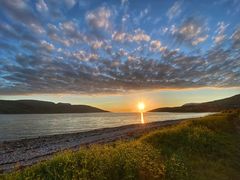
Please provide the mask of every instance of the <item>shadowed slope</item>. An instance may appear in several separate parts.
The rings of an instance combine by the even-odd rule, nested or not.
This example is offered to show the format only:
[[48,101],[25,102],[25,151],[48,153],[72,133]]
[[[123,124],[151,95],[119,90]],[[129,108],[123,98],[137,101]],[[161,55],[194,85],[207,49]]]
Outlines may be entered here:
[[219,100],[209,102],[201,103],[189,103],[179,107],[167,107],[154,109],[149,112],[217,112],[225,110],[234,109],[240,108],[240,94],[231,97]]
[[0,114],[42,114],[61,113],[83,113],[102,112],[108,112],[106,111],[98,108],[85,105],[73,105],[65,103],[60,103],[56,104],[52,102],[43,101],[31,100],[20,100],[12,101],[4,100],[0,100]]

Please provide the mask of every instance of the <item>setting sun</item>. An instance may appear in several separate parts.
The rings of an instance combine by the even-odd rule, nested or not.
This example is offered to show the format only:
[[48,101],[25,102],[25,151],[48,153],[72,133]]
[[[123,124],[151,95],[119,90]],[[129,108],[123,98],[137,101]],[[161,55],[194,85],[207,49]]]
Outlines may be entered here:
[[140,102],[139,101],[138,106],[139,111],[143,111],[145,108],[145,104],[142,102]]

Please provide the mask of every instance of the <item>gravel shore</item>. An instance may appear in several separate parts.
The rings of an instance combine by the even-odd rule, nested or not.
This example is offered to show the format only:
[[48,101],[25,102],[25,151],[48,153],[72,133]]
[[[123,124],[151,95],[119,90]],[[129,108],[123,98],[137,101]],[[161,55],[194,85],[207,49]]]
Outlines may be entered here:
[[0,173],[12,171],[16,167],[23,167],[28,166],[41,161],[48,159],[55,153],[65,150],[69,149],[76,150],[80,147],[92,144],[103,143],[107,143],[122,139],[132,139],[137,137],[152,130],[172,125],[177,124],[185,120],[170,120],[166,121],[162,121],[143,124],[139,124],[120,126],[121,127],[107,128],[100,129],[84,132],[65,134],[55,135],[38,137],[38,138],[27,139],[12,141],[4,142],[0,142]]

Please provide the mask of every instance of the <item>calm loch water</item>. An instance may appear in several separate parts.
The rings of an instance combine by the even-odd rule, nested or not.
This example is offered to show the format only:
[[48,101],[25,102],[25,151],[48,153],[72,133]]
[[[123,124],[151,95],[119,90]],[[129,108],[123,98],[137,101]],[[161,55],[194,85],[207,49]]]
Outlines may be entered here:
[[[0,115],[0,141],[15,140],[19,139],[35,137],[47,135],[60,134],[86,131],[101,128],[110,127],[114,127],[131,124],[136,124],[141,123],[140,114],[136,113],[85,113],[83,114],[40,114],[6,115]],[[149,122],[182,119],[187,118],[200,117],[205,116],[212,113],[166,113],[161,112],[157,113],[144,113],[144,120],[146,123]]]

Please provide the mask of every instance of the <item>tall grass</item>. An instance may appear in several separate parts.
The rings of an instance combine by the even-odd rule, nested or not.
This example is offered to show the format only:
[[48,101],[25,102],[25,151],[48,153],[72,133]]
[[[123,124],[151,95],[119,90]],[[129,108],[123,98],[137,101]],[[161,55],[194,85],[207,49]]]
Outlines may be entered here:
[[58,154],[50,160],[40,163],[20,171],[16,171],[12,173],[0,176],[1,179],[100,179],[109,179],[113,180],[122,179],[202,179],[240,179],[240,111],[227,112],[193,120],[171,127],[154,131],[136,140],[128,142],[121,141],[113,144],[105,145],[94,145],[88,148],[82,148],[76,152],[67,151]]

